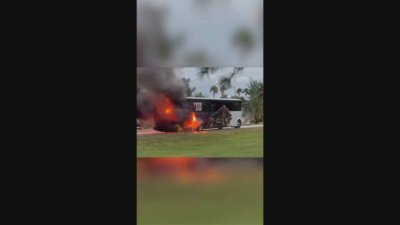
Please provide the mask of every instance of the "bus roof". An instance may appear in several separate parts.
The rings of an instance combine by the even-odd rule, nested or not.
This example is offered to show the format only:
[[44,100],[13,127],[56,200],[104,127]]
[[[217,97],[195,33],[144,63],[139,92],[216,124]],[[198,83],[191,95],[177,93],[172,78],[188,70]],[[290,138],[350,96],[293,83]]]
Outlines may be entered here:
[[196,97],[186,97],[186,99],[201,100],[209,100],[224,101],[243,101],[240,99],[232,99],[216,98],[212,98]]

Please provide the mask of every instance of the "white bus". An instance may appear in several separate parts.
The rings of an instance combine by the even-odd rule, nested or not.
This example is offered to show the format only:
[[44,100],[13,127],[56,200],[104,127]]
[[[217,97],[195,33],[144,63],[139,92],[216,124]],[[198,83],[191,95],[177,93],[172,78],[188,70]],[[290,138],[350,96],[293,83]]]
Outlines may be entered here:
[[198,118],[199,118],[203,121],[202,125],[199,129],[217,128],[222,129],[223,125],[219,123],[209,122],[214,120],[215,114],[221,107],[225,106],[230,111],[231,117],[230,124],[226,125],[231,127],[240,128],[243,122],[242,115],[242,101],[239,99],[219,99],[213,98],[191,97],[187,97],[186,100],[187,102],[192,104],[192,108]]

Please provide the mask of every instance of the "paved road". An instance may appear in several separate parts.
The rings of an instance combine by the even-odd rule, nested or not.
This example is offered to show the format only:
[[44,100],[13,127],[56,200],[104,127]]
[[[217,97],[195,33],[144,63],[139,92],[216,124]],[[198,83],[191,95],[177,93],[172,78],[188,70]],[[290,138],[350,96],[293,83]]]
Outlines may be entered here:
[[[172,134],[175,132],[162,132],[151,129],[137,129],[137,135],[142,135],[159,134]],[[263,127],[263,125],[248,125],[244,126],[240,126],[242,127],[239,129],[254,128],[259,127]],[[219,129],[216,128],[212,129],[206,129],[204,130],[210,131],[217,130]],[[234,127],[225,127],[222,129],[234,129]]]

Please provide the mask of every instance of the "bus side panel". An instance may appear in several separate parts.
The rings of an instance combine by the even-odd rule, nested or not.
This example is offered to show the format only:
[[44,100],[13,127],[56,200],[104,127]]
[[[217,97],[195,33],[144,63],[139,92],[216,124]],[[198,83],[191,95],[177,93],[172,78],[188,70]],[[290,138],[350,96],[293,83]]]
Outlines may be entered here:
[[[203,128],[207,129],[208,128],[216,128],[217,126],[215,122],[211,122],[212,118],[211,118],[214,113],[224,105],[226,106],[232,115],[231,124],[229,125],[234,126],[236,126],[238,120],[241,120],[243,123],[242,117],[241,119],[242,113],[241,102],[236,101],[234,102],[229,101],[213,100],[191,99],[187,99],[188,105],[190,105],[192,111],[194,111],[197,117],[203,121]],[[201,109],[200,111],[196,111],[195,103],[201,103]]]
[[242,113],[241,111],[230,111],[231,115],[232,115],[231,126],[235,126],[237,125],[237,121],[240,120],[242,123],[243,125],[243,121],[241,117]]

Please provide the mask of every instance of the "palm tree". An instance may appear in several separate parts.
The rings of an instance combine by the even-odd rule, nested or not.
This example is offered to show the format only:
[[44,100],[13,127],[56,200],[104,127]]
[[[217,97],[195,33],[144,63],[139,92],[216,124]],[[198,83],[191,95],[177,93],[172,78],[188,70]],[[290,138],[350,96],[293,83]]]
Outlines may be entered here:
[[[199,79],[209,78],[210,74],[213,74],[219,70],[223,69],[222,68],[216,67],[200,67],[198,72],[197,75]],[[229,85],[231,80],[240,72],[244,70],[244,67],[234,67],[233,71],[230,73],[224,76],[221,76],[220,79],[224,77],[229,79],[224,82],[228,81]]]
[[239,73],[243,71],[245,69],[242,67],[235,67],[233,71],[230,73],[224,76],[220,76],[219,79],[219,84],[222,85],[226,86],[229,90],[232,86],[232,79],[236,77]]
[[262,98],[263,96],[263,91],[264,85],[263,87],[263,82],[255,80],[250,80],[246,89],[245,89],[247,93],[246,93],[249,97],[250,98]]
[[[221,92],[221,87],[225,91],[228,89],[232,88],[232,79],[238,74],[245,69],[243,68],[245,67],[234,67],[233,71],[225,75],[220,76],[218,82],[220,89]],[[212,74],[219,70],[223,69],[222,68],[214,67],[200,67],[198,72],[197,75],[199,79],[209,78],[210,74]],[[225,93],[222,93],[221,94],[221,95],[225,95]]]
[[261,98],[250,98],[247,102],[246,100],[245,106],[249,108],[250,114],[254,119],[255,123],[261,122],[263,117],[263,99]]
[[210,88],[210,92],[212,92],[213,96],[214,99],[215,95],[216,94],[218,93],[218,87],[214,85]]
[[240,97],[240,94],[244,92],[243,91],[241,88],[239,88],[236,90],[236,94]]
[[190,78],[182,78],[182,80],[184,83],[186,92],[186,96],[191,97],[194,92],[195,92],[196,88],[195,87],[191,88],[193,87],[190,87],[190,80],[191,82]]
[[248,88],[244,88],[242,92],[243,93],[246,95],[249,95],[249,89]]
[[225,91],[229,88],[225,87],[227,86],[221,85],[219,89],[221,93],[221,98],[227,98],[227,94],[226,96]]
[[246,28],[241,28],[243,29],[238,30],[233,39],[233,44],[237,46],[245,54],[249,52],[254,49],[255,43],[255,39],[251,31]]
[[250,81],[247,88],[245,89],[246,91],[245,93],[249,96],[249,100],[245,102],[245,106],[249,109],[250,113],[250,114],[254,119],[256,124],[257,123],[263,120],[263,91],[264,85],[263,87],[263,82],[251,80]]
[[232,88],[232,84],[231,79],[230,77],[222,76],[220,76],[218,82],[219,85],[222,86],[226,87],[228,89]]
[[209,78],[209,75],[216,72],[217,71],[221,69],[222,68],[212,67],[201,67],[198,72],[197,75],[199,79]]
[[198,93],[195,93],[194,97],[208,97],[206,95],[201,92],[196,92]]

